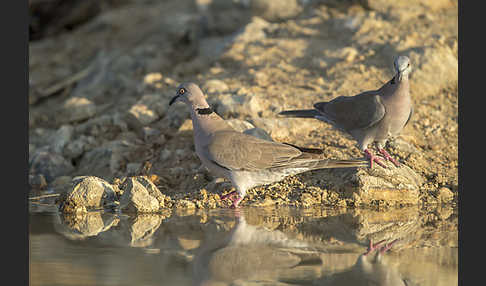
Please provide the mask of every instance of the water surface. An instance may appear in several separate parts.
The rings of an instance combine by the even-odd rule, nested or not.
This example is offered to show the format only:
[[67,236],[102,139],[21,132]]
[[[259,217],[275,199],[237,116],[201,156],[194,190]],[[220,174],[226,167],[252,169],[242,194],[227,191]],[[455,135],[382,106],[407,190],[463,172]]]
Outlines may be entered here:
[[[249,208],[236,209],[170,211],[158,214],[134,215],[100,212],[72,215],[61,214],[55,211],[30,211],[30,285],[437,285],[458,285],[458,259],[457,210],[443,207],[421,210],[416,207],[381,211],[372,210],[315,208],[307,209],[283,208]],[[389,250],[383,253],[376,251],[364,256],[370,241],[375,242],[383,241],[381,245],[395,241]]]

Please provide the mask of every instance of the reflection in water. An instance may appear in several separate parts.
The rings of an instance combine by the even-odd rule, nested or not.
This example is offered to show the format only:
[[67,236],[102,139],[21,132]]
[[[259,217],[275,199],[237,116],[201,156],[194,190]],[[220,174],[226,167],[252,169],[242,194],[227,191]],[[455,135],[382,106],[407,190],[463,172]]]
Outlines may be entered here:
[[[239,210],[196,210],[186,213],[180,211],[164,214],[125,215],[117,213],[92,212],[82,214],[32,213],[30,221],[30,275],[31,285],[88,285],[102,284],[127,285],[333,285],[458,285],[457,268],[457,210],[436,208],[428,211],[420,211],[415,208],[385,211],[333,209],[253,208],[244,208]],[[380,246],[395,241],[390,250],[376,249],[366,255],[369,241],[384,241]]]
[[397,240],[394,240],[388,244],[380,245],[385,241],[381,241],[373,246],[370,241],[370,246],[367,251],[359,256],[355,264],[344,271],[329,275],[322,278],[317,281],[316,285],[328,285],[343,286],[347,285],[364,286],[372,285],[381,286],[407,286],[416,285],[409,278],[405,278],[398,270],[397,268],[390,264],[384,254],[390,249]]
[[211,232],[194,259],[194,275],[197,285],[212,285],[214,281],[229,282],[240,280],[267,282],[278,281],[287,277],[296,277],[305,272],[305,265],[318,265],[322,263],[319,256],[319,252],[313,249],[304,241],[291,239],[281,231],[268,229],[261,226],[248,225],[245,219],[244,212],[235,209],[236,224],[225,236],[213,237]]

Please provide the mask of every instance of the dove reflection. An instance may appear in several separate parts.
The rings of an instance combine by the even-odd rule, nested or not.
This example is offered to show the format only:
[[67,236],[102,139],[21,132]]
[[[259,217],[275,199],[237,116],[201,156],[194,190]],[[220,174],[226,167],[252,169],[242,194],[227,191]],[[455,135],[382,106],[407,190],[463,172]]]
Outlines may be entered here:
[[375,244],[370,241],[370,244],[367,251],[359,256],[355,264],[346,270],[327,276],[322,277],[314,282],[314,285],[331,286],[343,286],[347,285],[362,286],[367,286],[371,285],[376,286],[406,286],[417,285],[407,278],[404,278],[395,266],[390,263],[385,254],[398,240],[396,239],[387,244],[383,244],[385,240],[383,240]]
[[[281,281],[282,279],[304,275],[307,277],[312,276],[304,268],[314,264],[319,267],[322,262],[319,257],[319,253],[302,241],[291,239],[281,231],[267,229],[261,226],[248,225],[245,219],[244,213],[236,208],[235,213],[236,223],[233,229],[224,236],[211,237],[211,234],[206,238],[196,254],[193,263],[194,285],[212,285],[219,282],[248,281],[269,282]],[[314,271],[315,279],[317,273]]]

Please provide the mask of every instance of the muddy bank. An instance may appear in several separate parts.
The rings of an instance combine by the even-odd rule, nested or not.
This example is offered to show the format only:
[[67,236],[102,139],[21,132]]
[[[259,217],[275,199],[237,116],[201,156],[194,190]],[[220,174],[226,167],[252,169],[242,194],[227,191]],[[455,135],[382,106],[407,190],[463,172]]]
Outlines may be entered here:
[[[222,117],[233,120],[241,131],[256,128],[255,134],[283,142],[325,149],[330,158],[341,159],[363,156],[352,139],[324,123],[308,119],[280,119],[275,115],[283,109],[308,108],[314,102],[377,88],[391,77],[392,57],[398,54],[405,54],[412,60],[411,93],[416,112],[400,137],[389,145],[387,150],[403,164],[403,168],[346,170],[321,170],[290,177],[278,183],[250,190],[242,205],[285,205],[300,206],[327,205],[352,207],[357,205],[392,206],[456,203],[458,190],[457,159],[457,1],[414,1],[399,9],[384,1],[288,1],[291,9],[283,10],[261,1],[184,1],[122,1],[120,5],[98,7],[94,16],[86,18],[70,30],[61,30],[45,34],[29,44],[29,161],[31,186],[41,193],[62,193],[64,198],[74,188],[72,179],[78,176],[95,176],[112,186],[118,187],[133,176],[146,176],[162,195],[145,202],[153,211],[162,205],[167,208],[210,208],[226,206],[218,197],[230,190],[231,186],[214,178],[202,168],[194,150],[188,110],[183,105],[168,106],[168,102],[179,82],[194,81],[202,86],[210,103]],[[113,189],[115,206],[99,203],[107,207],[118,207],[122,193]]]

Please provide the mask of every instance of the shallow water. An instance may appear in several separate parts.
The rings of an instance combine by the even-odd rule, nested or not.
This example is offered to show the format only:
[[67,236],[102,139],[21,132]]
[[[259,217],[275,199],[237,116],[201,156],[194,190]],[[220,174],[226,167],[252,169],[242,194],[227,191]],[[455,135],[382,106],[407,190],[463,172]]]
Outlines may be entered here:
[[[284,208],[249,208],[235,209],[171,211],[155,215],[129,215],[117,213],[91,212],[87,214],[67,215],[49,211],[38,212],[30,210],[30,285],[438,285],[458,285],[458,259],[457,210],[452,208],[437,207],[427,210],[421,210],[415,207],[383,211],[355,209],[339,209],[317,208],[306,209]],[[370,240],[376,243],[385,240],[381,245],[395,241],[389,250],[382,253],[375,251],[365,256]]]

